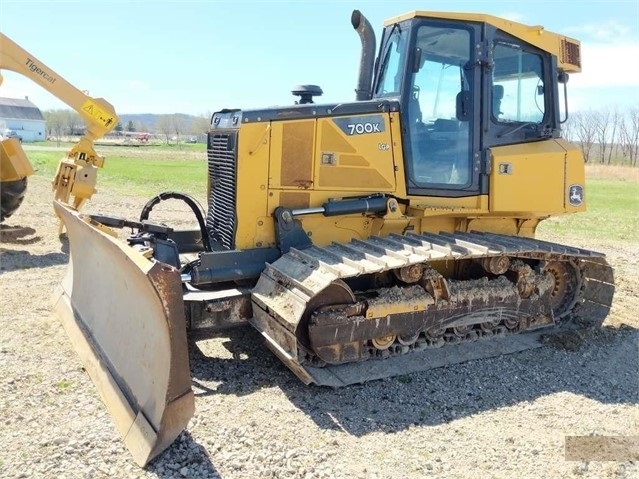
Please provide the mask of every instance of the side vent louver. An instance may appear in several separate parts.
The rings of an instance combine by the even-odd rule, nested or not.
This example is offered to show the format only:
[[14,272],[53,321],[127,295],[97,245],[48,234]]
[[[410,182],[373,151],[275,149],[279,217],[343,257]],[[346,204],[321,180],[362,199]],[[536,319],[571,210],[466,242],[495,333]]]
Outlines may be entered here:
[[561,39],[561,62],[575,65],[581,69],[580,44],[572,42],[565,39]]
[[226,249],[233,249],[235,245],[236,215],[236,182],[237,148],[238,131],[234,130],[213,132],[209,133],[208,157],[208,170],[210,185],[210,192],[208,202],[207,227],[211,240]]

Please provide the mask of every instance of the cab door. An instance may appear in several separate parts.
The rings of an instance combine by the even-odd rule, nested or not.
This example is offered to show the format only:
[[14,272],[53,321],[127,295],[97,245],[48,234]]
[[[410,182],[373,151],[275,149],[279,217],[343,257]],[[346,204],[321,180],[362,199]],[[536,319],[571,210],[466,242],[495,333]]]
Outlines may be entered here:
[[480,192],[480,160],[478,134],[479,102],[475,101],[477,89],[481,79],[475,44],[480,34],[479,27],[473,24],[432,19],[417,21],[413,26],[412,58],[408,62],[408,72],[403,95],[404,110],[402,116],[404,145],[407,173],[407,190],[409,195],[449,197],[477,196]]
[[564,211],[565,205],[565,187],[568,153],[564,143],[559,138],[556,79],[551,73],[557,69],[550,54],[495,29],[488,41],[492,52],[492,63],[485,71],[485,83],[489,86],[484,107],[485,133],[484,137],[485,155],[489,177],[489,210],[496,213],[529,212],[540,215]]

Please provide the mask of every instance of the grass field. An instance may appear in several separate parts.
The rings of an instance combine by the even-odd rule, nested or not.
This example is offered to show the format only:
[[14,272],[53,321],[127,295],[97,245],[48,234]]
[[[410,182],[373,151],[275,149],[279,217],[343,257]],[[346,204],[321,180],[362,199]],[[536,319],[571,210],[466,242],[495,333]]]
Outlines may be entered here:
[[[144,196],[153,196],[159,192],[170,190],[205,195],[207,168],[205,144],[168,146],[116,147],[99,147],[98,152],[106,157],[105,166],[98,174],[98,186],[106,184],[113,189],[130,192]],[[47,177],[54,177],[58,163],[63,155],[63,151],[29,150],[27,154],[34,167],[36,174]]]
[[[150,197],[161,191],[179,191],[202,197],[205,193],[207,172],[205,144],[190,145],[166,145],[135,147],[124,147],[108,146],[99,148],[100,153],[106,156],[106,167],[99,172],[98,185],[107,184],[113,189]],[[589,211],[581,214],[552,218],[541,224],[539,230],[553,233],[592,237],[594,239],[605,239],[626,241],[635,243],[639,242],[639,168],[619,166],[587,165],[586,199]],[[61,151],[44,151],[29,150],[28,155],[38,175],[52,177],[62,155]]]
[[587,211],[584,213],[551,218],[542,223],[539,228],[540,232],[547,231],[559,234],[569,233],[572,235],[599,239],[620,240],[635,243],[639,242],[639,168],[619,166],[586,165],[586,195]]

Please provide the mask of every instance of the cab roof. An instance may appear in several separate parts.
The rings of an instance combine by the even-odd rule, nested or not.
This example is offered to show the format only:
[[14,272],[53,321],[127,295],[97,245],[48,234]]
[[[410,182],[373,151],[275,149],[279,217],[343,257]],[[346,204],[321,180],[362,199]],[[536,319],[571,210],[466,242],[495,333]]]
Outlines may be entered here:
[[384,26],[389,26],[397,23],[415,18],[425,18],[446,19],[465,22],[486,23],[492,26],[556,56],[558,60],[559,69],[571,73],[581,72],[580,44],[578,40],[548,31],[541,25],[531,26],[491,15],[476,13],[417,11],[412,11],[407,13],[390,18],[384,22]]

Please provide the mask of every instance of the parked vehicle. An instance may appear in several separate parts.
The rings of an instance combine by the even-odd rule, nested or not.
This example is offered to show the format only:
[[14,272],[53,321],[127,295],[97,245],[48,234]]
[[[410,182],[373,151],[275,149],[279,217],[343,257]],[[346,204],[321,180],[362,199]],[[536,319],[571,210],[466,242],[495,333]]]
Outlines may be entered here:
[[2,139],[16,138],[21,144],[24,138],[15,131],[10,129],[6,129],[2,134]]

